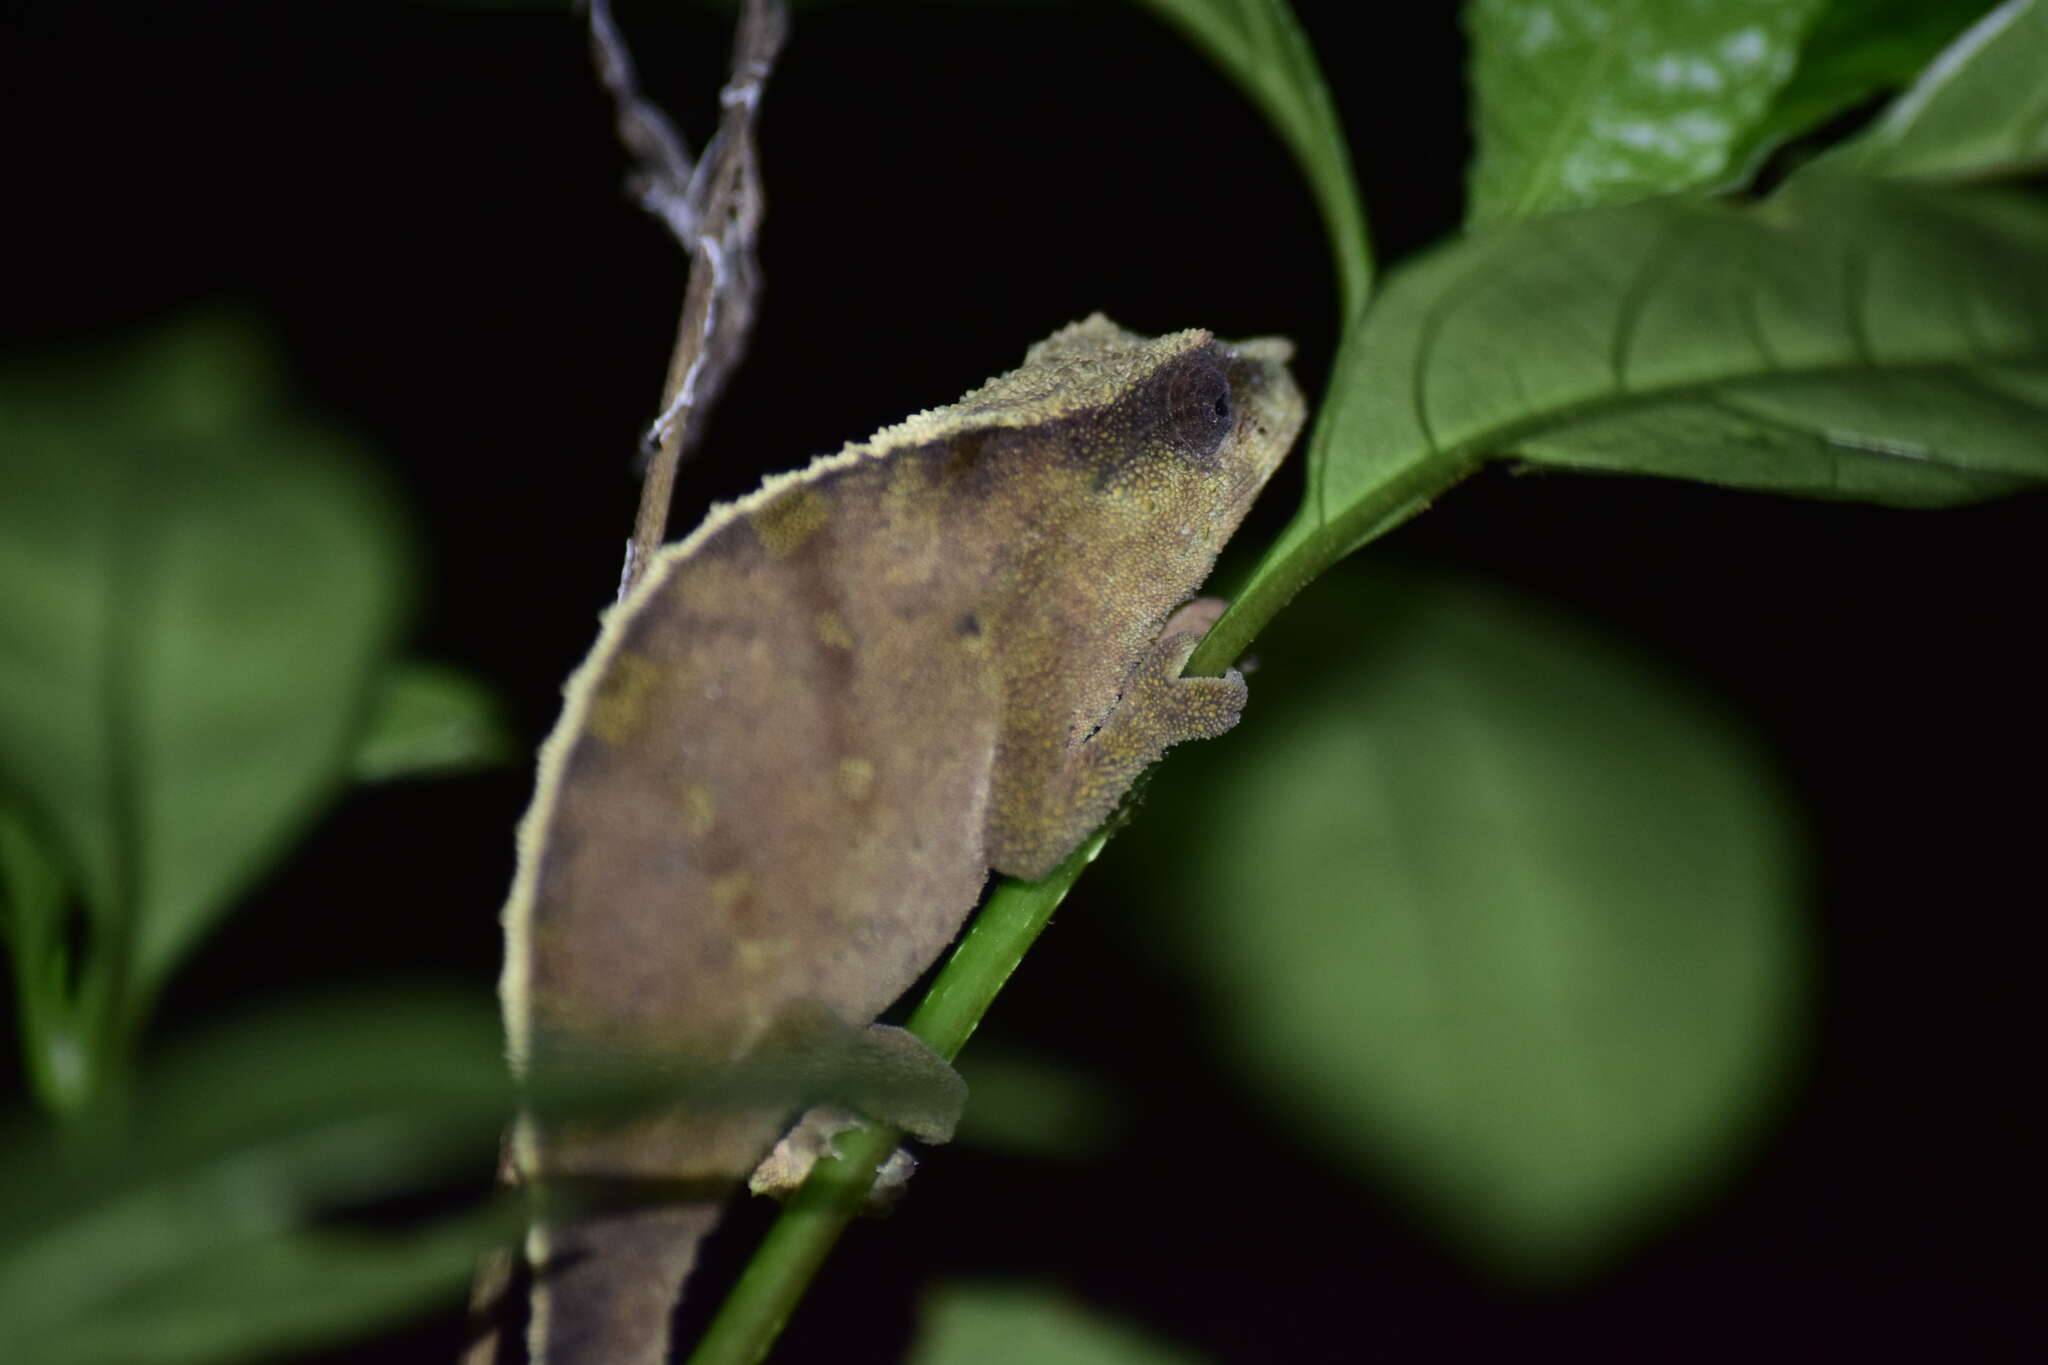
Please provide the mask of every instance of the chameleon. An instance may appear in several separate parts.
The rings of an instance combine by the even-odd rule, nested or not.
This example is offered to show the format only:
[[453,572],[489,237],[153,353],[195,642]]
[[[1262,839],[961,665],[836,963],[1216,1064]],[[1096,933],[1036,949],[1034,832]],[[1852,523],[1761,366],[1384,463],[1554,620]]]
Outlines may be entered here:
[[[1246,700],[1243,676],[1180,677],[1183,664],[1224,604],[1192,595],[1297,434],[1305,413],[1283,338],[1226,343],[1199,329],[1143,338],[1095,314],[1033,345],[1019,368],[714,509],[692,534],[656,552],[639,583],[605,615],[596,648],[566,684],[563,715],[541,749],[536,795],[520,826],[500,994],[514,1072],[609,1052],[737,1063],[818,1026],[864,1030],[936,960],[976,905],[989,872],[1040,879],[1117,809],[1137,774],[1172,744],[1229,730]],[[670,1314],[723,1201],[769,1153],[794,1116],[767,1105],[570,1129],[522,1119],[508,1146],[516,1180],[660,1181],[672,1199],[535,1220],[525,1247],[534,1271],[525,1346],[535,1365],[657,1365],[667,1358]],[[889,1048],[922,1047],[897,1029]]]

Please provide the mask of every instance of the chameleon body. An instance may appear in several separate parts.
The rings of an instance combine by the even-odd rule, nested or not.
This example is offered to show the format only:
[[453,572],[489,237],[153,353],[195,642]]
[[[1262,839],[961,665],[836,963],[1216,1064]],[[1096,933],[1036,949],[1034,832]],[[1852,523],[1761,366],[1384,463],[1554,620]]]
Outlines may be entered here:
[[[520,1071],[595,1049],[729,1062],[748,1057],[804,1016],[869,1025],[934,962],[974,907],[989,871],[1039,878],[1114,810],[1137,773],[1171,744],[1229,729],[1245,697],[1241,677],[1179,678],[1180,667],[1221,604],[1188,599],[1293,439],[1304,413],[1279,339],[1225,344],[1198,330],[1144,339],[1095,316],[1037,344],[1018,370],[764,486],[654,557],[643,580],[606,618],[596,649],[567,685],[565,713],[543,748],[538,792],[521,828],[501,990],[512,1060]],[[518,1178],[664,1181],[688,1196],[631,1210],[537,1224],[527,1246],[535,1271],[527,1353],[546,1365],[654,1365],[666,1358],[669,1316],[722,1196],[760,1162],[792,1115],[748,1110],[666,1116],[610,1131],[548,1132],[525,1121],[511,1144]]]

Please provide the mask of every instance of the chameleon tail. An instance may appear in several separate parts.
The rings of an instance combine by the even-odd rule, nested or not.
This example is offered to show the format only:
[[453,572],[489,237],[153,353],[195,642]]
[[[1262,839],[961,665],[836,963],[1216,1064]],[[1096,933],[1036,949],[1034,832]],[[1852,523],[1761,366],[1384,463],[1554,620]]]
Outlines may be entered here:
[[719,1201],[694,1201],[582,1217],[570,1223],[538,1225],[529,1239],[529,1256],[536,1264],[527,1342],[529,1365],[663,1365],[667,1358],[671,1317],[701,1245],[722,1212]]
[[523,1352],[513,1342],[514,1327],[508,1322],[514,1251],[495,1252],[482,1266],[472,1298],[471,1315],[478,1327],[459,1365],[661,1365],[668,1359],[671,1317],[703,1241],[720,1217],[721,1201],[705,1200],[638,1208],[534,1226],[525,1248],[533,1270]]

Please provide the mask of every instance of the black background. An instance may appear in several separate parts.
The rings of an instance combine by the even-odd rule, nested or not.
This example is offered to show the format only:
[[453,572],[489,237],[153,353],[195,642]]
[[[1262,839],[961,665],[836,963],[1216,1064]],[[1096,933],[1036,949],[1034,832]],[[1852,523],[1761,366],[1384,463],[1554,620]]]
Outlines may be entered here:
[[[1774,1133],[1726,1192],[1599,1282],[1552,1296],[1511,1294],[1465,1268],[1389,1202],[1272,1134],[1173,1033],[1176,1003],[1098,927],[1086,881],[997,1010],[1005,1034],[1093,1059],[1148,1116],[1126,1155],[1080,1172],[957,1150],[932,1161],[891,1223],[857,1231],[795,1321],[778,1360],[895,1360],[925,1283],[978,1270],[1046,1278],[1218,1360],[1455,1358],[1484,1351],[1690,1359],[1806,1351],[1986,1359],[2039,1340],[2038,1123],[2022,1112],[2039,1085],[2038,960],[2022,948],[2040,907],[2039,496],[1939,515],[1795,502],[1666,483],[1489,475],[1473,480],[1377,549],[1499,580],[1618,631],[1721,694],[1760,728],[1813,814],[1820,1001],[1810,1059]],[[573,20],[548,5],[298,4],[37,7],[9,22],[0,54],[8,261],[0,344],[12,356],[83,346],[226,300],[271,329],[304,402],[378,451],[414,511],[428,555],[413,648],[475,671],[506,696],[523,739],[537,739],[612,587],[636,492],[630,456],[661,382],[682,281],[679,253],[619,192],[623,168]],[[1026,341],[1097,307],[1142,332],[1190,325],[1296,337],[1304,383],[1321,388],[1335,332],[1333,279],[1313,204],[1256,114],[1198,56],[1140,12],[1120,5],[805,6],[764,106],[766,300],[755,344],[679,491],[674,524],[782,469],[1010,367]],[[188,967],[165,1004],[167,1031],[317,985],[391,977],[494,980],[498,912],[526,771],[352,795]],[[1448,3],[1393,27],[1347,28],[1348,5],[1300,6],[1344,114],[1383,261],[1394,261],[1456,226],[1465,156],[1461,36]],[[642,5],[624,13],[650,86],[700,142],[727,57],[726,20],[715,7]],[[453,1313],[331,1360],[449,1360],[462,1331]],[[1292,470],[1270,490],[1245,543],[1270,536],[1300,488]]]

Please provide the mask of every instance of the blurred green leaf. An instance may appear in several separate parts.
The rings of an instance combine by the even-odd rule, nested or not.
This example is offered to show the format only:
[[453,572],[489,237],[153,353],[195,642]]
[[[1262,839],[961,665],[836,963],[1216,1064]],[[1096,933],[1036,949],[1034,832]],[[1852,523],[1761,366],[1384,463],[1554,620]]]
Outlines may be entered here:
[[1734,153],[1747,141],[1795,70],[1802,42],[1824,0],[1724,0],[1716,4],[1645,5],[1639,0],[1474,0],[1463,11],[1471,43],[1476,154],[1470,173],[1468,223],[1482,224],[1598,205],[1624,203],[1712,184],[1726,175]]
[[1098,1080],[1049,1058],[1007,1050],[978,1041],[957,1063],[968,1089],[968,1104],[954,1141],[1014,1155],[1067,1160],[1085,1159],[1103,1150],[1129,1117],[1121,1100]]
[[92,1048],[119,1052],[167,974],[335,789],[397,620],[405,568],[391,503],[351,447],[285,412],[271,392],[261,348],[244,325],[214,318],[174,328],[124,354],[18,366],[0,376],[0,784],[44,835],[92,924],[80,973],[82,1001],[100,1016],[78,1031]]
[[1190,1365],[1199,1358],[1163,1347],[1132,1329],[1078,1305],[1058,1293],[1043,1289],[987,1284],[949,1284],[932,1293],[924,1304],[921,1330],[909,1358],[910,1365],[1100,1365]]
[[[498,1132],[516,1107],[496,1011],[487,998],[468,993],[357,990],[344,997],[304,1001],[230,1021],[170,1049],[143,1072],[126,1115],[107,1110],[93,1129],[56,1131],[25,1115],[0,1136],[0,1330],[21,1333],[85,1321],[131,1290],[151,1303],[158,1284],[205,1255],[243,1255],[245,1247],[307,1232],[311,1219],[337,1206],[388,1198],[455,1171],[480,1176],[494,1168]],[[678,1100],[699,1108],[770,1103],[794,1110],[814,1102],[846,1103],[895,1122],[959,1101],[958,1077],[899,1043],[884,1045],[870,1031],[848,1029],[729,1072],[614,1056],[540,1077],[523,1098],[551,1117],[634,1116]],[[352,1247],[346,1239],[306,1251]]]
[[792,1114],[819,1105],[834,1105],[932,1142],[949,1141],[969,1097],[959,1074],[901,1028],[853,1028],[827,1010],[795,1006],[741,1062],[705,1064],[668,1048],[640,1054],[609,1048],[580,1050],[558,1045],[532,1064],[527,1078],[528,1106],[546,1117],[579,1118],[595,1111],[623,1110],[628,1117],[640,1114],[650,1102],[679,1101],[697,1110],[780,1108]]
[[352,770],[359,780],[373,782],[398,778],[456,773],[512,762],[518,750],[496,697],[476,679],[451,668],[411,660],[393,667],[378,683],[369,718],[353,755]]
[[1369,237],[1340,120],[1312,48],[1285,0],[1140,0],[1179,29],[1252,99],[1286,143],[1315,195],[1336,262],[1344,318],[1350,318],[1362,307],[1371,288],[1372,264]]
[[[455,1145],[483,1138],[487,1147],[513,1104],[497,1015],[489,1000],[466,992],[357,990],[346,997],[319,997],[229,1020],[168,1048],[144,1071],[124,1120],[116,1114],[78,1140],[62,1142],[33,1116],[18,1116],[6,1137],[8,1159],[0,1165],[0,1223],[10,1247],[41,1226],[74,1220],[86,1203],[111,1203],[210,1167],[226,1155],[242,1162],[273,1149],[284,1153],[285,1182],[266,1179],[265,1186],[297,1200],[286,1212],[327,1197],[377,1191],[390,1182],[359,1159],[347,1171],[318,1158],[298,1167],[289,1156],[309,1135],[414,1121],[449,1126]],[[349,1182],[334,1190],[308,1190],[301,1169]],[[386,1150],[375,1135],[363,1148],[366,1158]],[[257,1210],[260,1201],[235,1200],[229,1206]],[[398,1175],[418,1156],[401,1153]]]
[[1721,183],[1727,187],[1745,182],[1765,156],[1791,138],[1803,134],[1879,92],[1904,86],[1945,46],[1988,8],[1988,0],[1834,0],[1825,5],[1800,51],[1797,68],[1762,120],[1753,128],[1743,148],[1731,157],[1729,174]]
[[1867,175],[1933,178],[1986,177],[2024,172],[2048,164],[2048,83],[2042,76],[2048,59],[2048,4],[2037,0],[2007,0],[1955,39],[1863,135],[1824,160],[1831,168]]
[[2048,210],[2022,198],[1808,174],[1751,209],[1677,198],[1555,215],[1476,233],[1393,274],[1339,356],[1330,399],[1310,452],[1306,505],[1251,583],[1306,555],[1329,561],[1383,530],[1389,489],[1429,484],[1485,458],[1516,454],[1546,464],[1697,479],[1741,487],[1914,506],[1947,505],[2001,494],[2048,477],[2048,330],[2039,300],[2048,292]]
[[510,1198],[417,1232],[373,1235],[335,1230],[303,1231],[222,1250],[195,1261],[166,1266],[161,1277],[98,1306],[89,1318],[63,1324],[59,1335],[36,1340],[22,1359],[45,1365],[221,1365],[278,1356],[365,1337],[425,1311],[453,1303],[476,1273],[481,1254],[516,1237],[526,1212]]
[[1140,932],[1187,962],[1209,987],[1230,1054],[1288,1117],[1336,1156],[1403,1186],[1422,1210],[1482,1259],[1517,1276],[1558,1279],[1591,1267],[1714,1178],[1753,1131],[1793,1051],[1802,973],[1792,812],[1747,739],[1722,716],[1621,650],[1501,596],[1411,577],[1334,573],[1261,638],[1262,665],[1242,737],[1190,751],[1154,789],[1117,855],[1143,859]]
[[[370,1334],[401,1316],[456,1297],[482,1252],[514,1238],[526,1209],[505,1199],[399,1231],[335,1220],[362,1205],[484,1179],[494,1167],[498,1134],[515,1106],[495,1010],[475,994],[361,991],[234,1020],[172,1049],[143,1072],[124,1124],[103,1108],[98,1128],[57,1132],[25,1116],[0,1135],[0,1359],[128,1365],[238,1360]],[[667,1059],[641,1066],[626,1058],[540,1080],[534,1106],[560,1118],[643,1114],[649,1105],[852,1103],[896,1123],[959,1100],[957,1076],[866,1031],[849,1029],[731,1074],[694,1072]]]
[[18,1119],[0,1145],[0,1360],[131,1362],[225,1360],[375,1329],[393,1316],[456,1293],[479,1251],[510,1233],[509,1212],[495,1208],[413,1232],[380,1232],[319,1224],[336,1207],[408,1193],[454,1176],[488,1173],[511,1100],[494,1010],[475,996],[413,991],[303,1003],[227,1025],[173,1049],[143,1077],[126,1124],[57,1137],[33,1120]]

